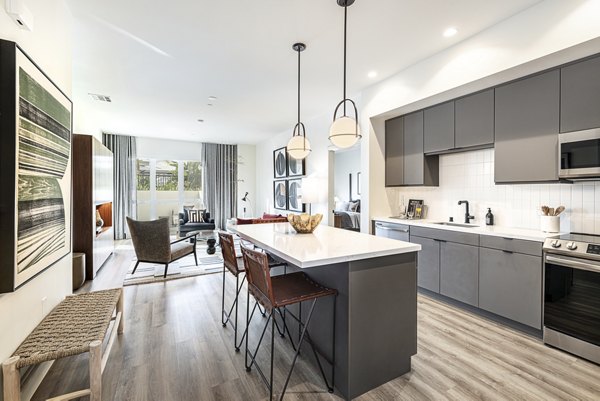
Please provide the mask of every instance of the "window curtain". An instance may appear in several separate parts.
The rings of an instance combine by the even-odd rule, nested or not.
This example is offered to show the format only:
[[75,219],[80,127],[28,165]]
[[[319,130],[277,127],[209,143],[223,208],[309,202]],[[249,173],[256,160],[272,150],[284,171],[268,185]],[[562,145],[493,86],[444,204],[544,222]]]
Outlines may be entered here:
[[102,133],[102,141],[104,145],[113,152],[113,188],[114,194],[113,207],[114,235],[115,239],[127,239],[128,229],[126,222],[126,217],[136,218],[136,188],[135,165],[137,157],[136,150],[136,138],[129,136]]
[[221,229],[225,229],[227,219],[234,217],[237,212],[237,145],[214,144],[210,143],[202,143],[202,158],[201,158],[203,169],[203,191],[204,203],[208,211],[214,219],[216,227]]

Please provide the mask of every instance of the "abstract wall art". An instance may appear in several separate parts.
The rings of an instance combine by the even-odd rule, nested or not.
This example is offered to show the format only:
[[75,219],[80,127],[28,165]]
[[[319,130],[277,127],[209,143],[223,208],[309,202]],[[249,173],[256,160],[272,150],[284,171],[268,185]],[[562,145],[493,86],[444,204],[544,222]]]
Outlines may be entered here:
[[15,290],[70,253],[71,247],[71,164],[72,102],[14,42],[0,40],[0,128],[1,135],[0,162],[0,184],[3,189],[0,193],[0,224],[2,228],[0,246],[0,292],[9,292]]
[[287,180],[274,180],[274,208],[281,210],[286,210],[288,205],[287,202],[288,198],[287,197]]
[[285,147],[274,150],[273,154],[274,172],[274,179],[282,178],[286,178],[288,172],[287,169],[287,154],[286,147]]
[[302,190],[301,192],[302,183],[302,179],[290,179],[288,182],[288,210],[296,212],[304,212],[304,205],[301,198]]

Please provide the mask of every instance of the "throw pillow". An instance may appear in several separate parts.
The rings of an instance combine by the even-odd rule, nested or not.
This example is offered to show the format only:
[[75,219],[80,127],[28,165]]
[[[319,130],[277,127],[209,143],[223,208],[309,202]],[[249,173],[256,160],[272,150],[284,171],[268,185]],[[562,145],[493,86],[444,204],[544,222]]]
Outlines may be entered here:
[[348,210],[352,212],[357,212],[360,204],[360,201],[356,201],[354,202],[349,202]]
[[189,217],[189,221],[192,223],[200,223],[204,222],[201,210],[197,210],[193,209],[192,210],[188,210]]

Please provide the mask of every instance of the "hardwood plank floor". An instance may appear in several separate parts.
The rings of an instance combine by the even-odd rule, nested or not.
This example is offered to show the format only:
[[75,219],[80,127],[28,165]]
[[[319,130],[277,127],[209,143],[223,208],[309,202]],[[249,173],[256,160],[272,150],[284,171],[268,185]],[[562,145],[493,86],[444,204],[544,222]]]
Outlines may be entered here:
[[[174,401],[203,400],[264,400],[268,395],[266,388],[255,371],[245,372],[243,354],[233,351],[233,331],[220,325],[221,274],[214,274],[154,284],[125,287],[126,332],[116,340],[103,377],[103,396],[105,400]],[[600,400],[600,367],[577,357],[543,345],[541,341],[419,294],[418,303],[418,354],[412,358],[412,372],[388,383],[360,397],[361,401],[388,400]],[[43,400],[54,395],[88,386],[87,355],[57,360],[32,400]],[[328,394],[316,370],[301,358],[294,372],[285,400],[340,400],[340,396]],[[125,243],[120,246],[93,282],[87,282],[82,291],[96,290],[120,286],[133,256],[131,248]],[[276,392],[283,383],[291,358],[291,346],[277,337],[275,363]],[[257,318],[250,338],[256,341],[263,318]],[[258,359],[266,368],[268,359],[267,347],[263,347]],[[233,294],[233,278],[228,274],[229,300]],[[245,317],[245,300],[241,301],[241,317]]]

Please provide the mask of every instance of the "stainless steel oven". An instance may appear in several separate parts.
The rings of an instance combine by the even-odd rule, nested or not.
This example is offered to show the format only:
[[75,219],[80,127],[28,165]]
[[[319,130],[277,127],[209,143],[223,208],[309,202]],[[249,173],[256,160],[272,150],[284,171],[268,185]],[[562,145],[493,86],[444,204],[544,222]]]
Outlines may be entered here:
[[579,234],[571,234],[553,239],[547,239],[544,248],[544,298],[543,335],[545,343],[560,348],[589,360],[600,363],[600,237],[596,236]]
[[559,177],[566,179],[575,179],[600,178],[600,129],[592,129],[588,130],[559,134]]

